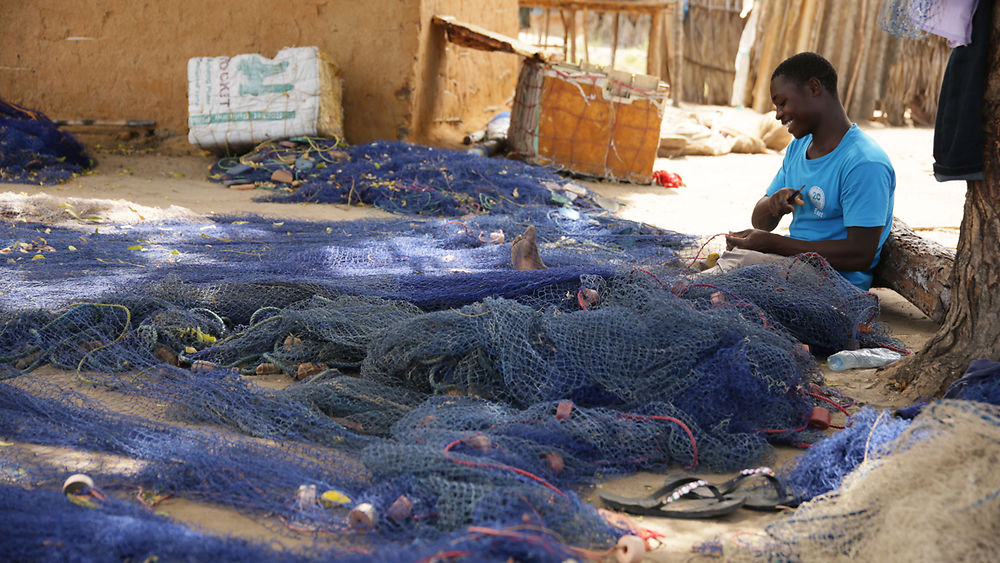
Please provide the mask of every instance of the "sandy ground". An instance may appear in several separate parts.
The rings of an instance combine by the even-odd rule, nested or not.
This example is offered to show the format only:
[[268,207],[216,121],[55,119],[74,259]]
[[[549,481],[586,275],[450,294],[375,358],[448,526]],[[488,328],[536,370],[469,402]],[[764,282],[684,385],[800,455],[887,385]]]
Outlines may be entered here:
[[[6,185],[6,191],[29,194],[46,193],[58,197],[117,199],[154,207],[180,206],[201,214],[250,213],[276,217],[315,220],[341,220],[388,215],[375,209],[323,204],[281,204],[253,202],[256,191],[236,191],[205,181],[205,175],[214,158],[204,154],[173,156],[154,152],[131,154],[97,153],[100,164],[95,172],[59,186]],[[751,155],[732,154],[718,157],[690,157],[658,160],[655,167],[679,173],[687,185],[677,189],[648,186],[587,182],[600,195],[620,201],[619,216],[705,237],[748,227],[750,210],[780,165],[781,154]],[[965,192],[964,182],[938,184],[930,174],[932,129],[894,128],[867,125],[863,126],[886,149],[894,163],[897,176],[896,215],[927,236],[950,247],[956,246]],[[694,521],[641,518],[636,522],[666,535],[661,546],[647,555],[647,561],[690,561],[692,545],[714,536],[742,530],[759,531],[780,515],[743,511],[715,521]],[[159,508],[179,519],[221,532],[262,539],[276,538],[271,530],[233,511],[176,500],[167,500]],[[911,348],[918,348],[938,327],[896,294],[887,290],[876,290],[883,303],[883,318]],[[874,370],[857,370],[838,374],[825,370],[830,382],[861,403],[882,407],[902,406],[899,398],[885,392]],[[644,473],[601,483],[583,493],[593,500],[600,489],[633,496],[641,496],[661,484],[662,476]],[[801,452],[782,448],[775,463],[779,464]],[[739,119],[760,118],[729,109],[693,108],[702,111],[736,112]],[[712,242],[716,249],[722,245],[721,237]]]

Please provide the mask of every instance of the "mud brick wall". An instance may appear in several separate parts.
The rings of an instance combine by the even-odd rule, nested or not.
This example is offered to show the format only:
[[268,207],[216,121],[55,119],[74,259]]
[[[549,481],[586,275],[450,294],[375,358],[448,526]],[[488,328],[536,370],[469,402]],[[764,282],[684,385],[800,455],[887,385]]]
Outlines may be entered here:
[[464,1],[460,0],[300,0],[278,3],[269,0],[137,2],[126,0],[34,0],[30,2],[0,2],[0,98],[41,110],[54,119],[154,119],[160,128],[184,134],[187,128],[187,60],[192,57],[257,53],[270,58],[283,47],[316,45],[331,55],[342,69],[346,136],[352,144],[378,139],[404,139],[419,142],[442,141],[482,126],[512,94],[516,83],[517,56],[473,51],[447,44],[441,32],[429,23],[433,14],[447,14],[510,36],[517,33],[517,0]]

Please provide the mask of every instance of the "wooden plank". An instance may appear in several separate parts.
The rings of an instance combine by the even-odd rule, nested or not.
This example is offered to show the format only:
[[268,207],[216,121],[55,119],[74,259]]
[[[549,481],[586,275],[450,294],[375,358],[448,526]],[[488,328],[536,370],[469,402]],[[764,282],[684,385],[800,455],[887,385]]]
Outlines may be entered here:
[[[536,45],[542,46],[546,43],[543,42],[543,31],[544,25],[540,23],[538,31],[538,38],[536,42]],[[547,16],[547,10],[545,13],[546,13]]]
[[[889,79],[889,68],[896,59],[896,53],[892,48],[898,44],[900,39],[889,34],[876,32],[876,43],[870,55],[871,61],[869,72],[874,79],[872,84],[864,90],[859,111],[866,115],[871,116],[874,112],[876,100],[882,99],[885,95]],[[941,83],[941,78],[934,79],[929,77],[934,73],[926,72],[920,75],[928,78],[928,82],[937,85]],[[922,59],[929,62],[929,57]],[[938,92],[937,87],[933,91]]]
[[689,8],[704,8],[708,10],[726,12],[738,14],[742,12],[742,7],[731,5],[727,3],[720,5],[714,2],[710,2],[693,0],[688,3]]
[[[862,39],[858,24],[860,20],[860,1],[844,3],[843,10],[838,15],[837,27],[833,29],[829,28],[825,31],[830,32],[835,30],[839,32],[834,44],[834,48],[827,58],[834,66],[841,76],[845,76],[853,64],[855,50],[859,49]],[[841,97],[845,95],[848,84],[846,80],[842,79],[838,83]]]
[[479,50],[488,51],[512,53],[524,56],[528,58],[535,58],[544,61],[544,55],[519,40],[475,25],[462,22],[451,16],[441,16],[435,15],[432,19],[433,23],[444,28],[449,41],[458,45]]
[[[860,122],[870,120],[873,116],[875,96],[874,92],[883,88],[887,78],[878,66],[878,62],[884,55],[885,38],[890,34],[881,33],[877,21],[879,2],[875,1],[870,8],[870,16],[866,16],[864,34],[866,45],[864,56],[860,63],[860,75],[852,97],[852,108],[848,115],[853,121]],[[865,0],[867,6],[870,0]]]

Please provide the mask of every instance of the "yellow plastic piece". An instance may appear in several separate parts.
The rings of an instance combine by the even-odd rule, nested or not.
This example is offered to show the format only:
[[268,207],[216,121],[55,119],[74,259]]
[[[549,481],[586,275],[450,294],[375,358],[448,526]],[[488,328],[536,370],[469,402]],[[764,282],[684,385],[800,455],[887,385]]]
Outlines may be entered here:
[[327,490],[320,496],[320,502],[324,507],[329,508],[338,505],[348,504],[353,501],[348,496],[341,492],[336,490]]

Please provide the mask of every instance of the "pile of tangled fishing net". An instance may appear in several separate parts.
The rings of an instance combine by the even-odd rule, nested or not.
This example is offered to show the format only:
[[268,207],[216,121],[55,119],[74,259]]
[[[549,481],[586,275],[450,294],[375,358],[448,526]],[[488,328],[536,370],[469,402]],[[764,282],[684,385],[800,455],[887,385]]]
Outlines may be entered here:
[[[606,407],[633,413],[661,402],[664,406],[647,414],[680,418],[692,429],[703,429],[708,444],[721,443],[725,452],[706,448],[701,461],[718,468],[749,462],[767,451],[767,434],[793,434],[805,421],[811,406],[805,387],[818,382],[812,359],[791,336],[763,325],[758,317],[744,318],[739,307],[716,308],[676,297],[647,276],[586,282],[602,287],[600,300],[586,309],[564,305],[530,305],[512,299],[492,298],[459,308],[427,311],[405,301],[346,295],[320,295],[317,287],[286,285],[239,285],[204,288],[169,283],[104,297],[100,302],[76,303],[58,311],[33,311],[6,315],[0,339],[11,353],[4,356],[10,376],[46,364],[87,373],[91,382],[135,370],[155,371],[164,363],[201,371],[236,369],[248,375],[282,373],[302,379],[330,369],[353,373],[373,387],[369,395],[394,387],[421,394],[460,393],[523,408],[545,402],[568,400],[585,407]],[[226,413],[235,419],[255,405],[202,405],[211,377],[191,381],[147,375],[138,392],[206,413]],[[311,405],[336,403],[316,395],[324,391],[335,395],[345,390],[316,379],[291,389]],[[249,300],[258,306],[267,294],[296,302],[245,309]],[[389,418],[370,429],[386,428],[402,410],[394,407],[383,414]],[[687,444],[683,457],[689,462],[694,448]],[[239,391],[233,384],[220,383],[230,394]],[[355,413],[323,411],[337,418]],[[112,387],[130,390],[127,380]],[[224,391],[207,397],[220,402]]]
[[721,273],[706,273],[675,289],[676,293],[689,298],[708,300],[717,304],[728,303],[755,311],[769,322],[786,330],[801,342],[808,345],[814,354],[825,356],[843,350],[883,347],[908,354],[903,342],[892,336],[888,325],[878,321],[879,303],[876,294],[857,290],[818,254],[802,254],[776,262],[748,266]]
[[[0,551],[15,560],[35,560],[39,558],[143,560],[149,557],[195,559],[211,555],[227,560],[367,560],[412,561],[453,551],[457,545],[478,560],[503,561],[514,555],[542,561],[560,561],[580,552],[563,542],[612,544],[626,530],[613,526],[569,492],[560,503],[514,481],[505,483],[525,504],[507,507],[517,518],[498,512],[478,519],[480,530],[442,526],[438,521],[439,497],[427,496],[407,481],[373,487],[371,476],[356,459],[333,450],[276,445],[212,429],[195,429],[109,412],[95,402],[60,389],[31,386],[25,391],[0,383],[0,415],[7,438],[34,444],[66,445],[89,454],[80,463],[57,450],[10,444],[0,466],[7,483],[0,485],[0,509],[13,532],[0,539]],[[154,514],[153,508],[171,513],[177,501],[206,502],[239,510],[271,530],[275,538],[312,538],[312,544],[303,550],[277,551],[268,543],[213,536]],[[394,493],[399,507],[382,512],[373,521],[352,521],[351,498],[370,501],[383,510],[379,497]],[[83,469],[92,480],[63,494],[57,492],[70,471]],[[519,520],[530,501],[538,505],[552,530]],[[491,528],[496,521],[507,521],[521,528]],[[59,413],[60,422],[53,424],[53,413]],[[405,505],[397,500],[406,491]]]
[[989,561],[999,552],[1000,474],[995,470],[1000,434],[1000,406],[971,401],[944,400],[930,405],[894,440],[868,450],[863,462],[843,480],[840,488],[802,505],[793,515],[769,525],[764,535],[738,534],[716,545],[728,561],[878,561],[901,560],[940,561]]
[[252,152],[237,158],[223,158],[211,169],[209,179],[230,185],[251,184],[274,191],[262,200],[282,202],[315,202],[371,205],[387,211],[410,214],[445,216],[457,216],[470,213],[499,212],[507,213],[526,206],[541,205],[560,205],[574,201],[594,205],[580,197],[588,194],[586,188],[570,182],[548,169],[502,158],[487,158],[464,152],[447,150],[401,142],[376,141],[360,145],[345,146],[332,139],[301,137],[288,140],[262,143]]
[[0,99],[0,182],[50,185],[60,183],[93,167],[95,163],[76,139],[61,130],[50,119],[40,112],[28,109]]
[[[313,560],[336,556],[412,561],[416,552],[429,556],[451,552],[453,542],[465,546],[471,558],[502,561],[519,554],[539,561],[561,561],[580,550],[569,545],[607,549],[629,530],[606,519],[571,490],[558,488],[598,466],[587,457],[566,455],[566,479],[560,478],[562,458],[555,452],[586,448],[592,456],[599,450],[594,432],[580,427],[607,418],[618,423],[621,431],[643,431],[651,441],[635,445],[656,456],[650,463],[662,462],[664,454],[655,450],[674,431],[653,420],[636,423],[613,413],[577,411],[563,425],[549,412],[486,415],[500,405],[466,403],[453,408],[413,394],[396,404],[416,419],[395,429],[399,437],[375,440],[350,432],[281,392],[265,391],[224,370],[193,373],[164,364],[146,373],[141,363],[137,372],[80,375],[92,382],[123,393],[135,414],[122,414],[68,388],[22,378],[0,384],[0,427],[9,443],[0,470],[9,484],[2,492],[20,501],[3,509],[26,533],[5,536],[3,552],[23,558],[49,550],[56,540],[84,558],[114,553],[138,556],[203,553],[188,543],[161,547],[149,541],[179,527],[121,500],[133,496],[150,509],[167,499],[212,503],[241,511],[280,537],[314,537],[315,546],[293,558]],[[404,393],[386,394],[354,377],[343,376],[352,381],[343,387],[342,400],[371,401],[370,406],[389,403]],[[203,548],[230,559],[244,553],[252,559],[267,559],[272,551],[262,544],[254,554],[247,542],[215,540]],[[453,420],[508,418],[508,429],[491,431],[489,439],[448,423],[447,412]],[[97,484],[67,498],[52,494],[73,471],[84,471]],[[118,526],[97,535],[109,544],[71,541],[93,531],[93,523],[111,521],[135,521],[129,529]],[[541,462],[523,462],[544,450],[549,467],[544,477],[528,473]],[[545,434],[530,430],[532,416],[557,422]],[[71,514],[58,527],[43,528],[53,509]],[[638,452],[624,449],[621,464],[635,465]],[[446,428],[433,429],[425,419],[434,412]],[[56,499],[47,512],[38,511],[40,501]],[[517,426],[529,426],[528,434],[518,437]],[[182,538],[200,537],[188,530]],[[520,449],[533,443],[533,452]]]
[[[69,389],[36,386],[22,376],[1,387],[4,440],[122,456],[142,469],[128,471],[113,463],[85,469],[111,495],[143,491],[229,506],[271,523],[277,530],[321,531],[351,545],[393,541],[400,554],[413,538],[436,538],[478,525],[494,531],[527,524],[546,531],[546,541],[607,550],[623,533],[567,488],[601,475],[681,465],[728,469],[768,454],[766,430],[794,430],[811,408],[803,389],[810,375],[809,361],[793,339],[740,316],[738,308],[699,310],[645,276],[604,291],[604,303],[570,312],[495,299],[457,309],[427,312],[404,302],[350,296],[310,297],[280,308],[257,310],[241,324],[243,301],[224,298],[227,291],[248,296],[253,286],[222,288],[173,287],[174,303],[165,287],[109,299],[5,317],[3,345],[16,353],[7,366],[21,373],[47,363],[77,372],[80,380],[123,397],[137,412],[123,415],[94,404]],[[5,470],[22,487],[57,489],[67,470],[56,459],[45,465],[34,452],[8,456]],[[286,366],[297,371],[308,362],[323,370],[281,390],[265,389],[224,366]],[[345,506],[324,507],[297,492],[302,485],[344,495]],[[369,506],[371,525],[361,532],[350,527],[352,510]],[[605,352],[624,345],[631,335],[628,361]],[[285,296],[308,294],[309,287],[287,286]],[[483,394],[489,398],[451,397],[439,392]],[[644,323],[636,308],[657,321]],[[656,325],[678,327],[661,335]]]
[[[7,264],[0,277],[0,437],[11,444],[0,467],[9,517],[23,523],[24,532],[4,539],[11,552],[27,560],[69,537],[92,537],[94,522],[131,521],[114,539],[116,549],[134,559],[186,549],[227,559],[272,559],[273,548],[223,538],[190,548],[200,532],[159,551],[151,541],[176,527],[124,499],[137,496],[146,505],[170,506],[171,499],[225,506],[251,517],[279,538],[313,538],[312,550],[284,552],[280,557],[402,560],[449,556],[504,561],[509,557],[546,561],[596,556],[637,531],[582,502],[577,489],[603,476],[678,466],[720,470],[745,467],[772,455],[772,443],[814,442],[820,435],[808,428],[812,407],[829,403],[808,347],[833,349],[894,342],[877,321],[877,303],[840,278],[821,258],[804,256],[759,268],[753,275],[692,276],[677,254],[689,238],[609,217],[594,208],[538,205],[454,220],[417,218],[339,223],[313,223],[246,217],[199,219],[183,216],[110,225],[39,210],[34,220],[3,223],[0,240]],[[517,232],[536,224],[545,270],[511,270],[509,242],[493,233]],[[74,515],[50,530],[37,504],[55,498]],[[95,489],[53,497],[70,471],[87,472]],[[72,552],[84,558],[108,553],[100,544],[75,542]]]

